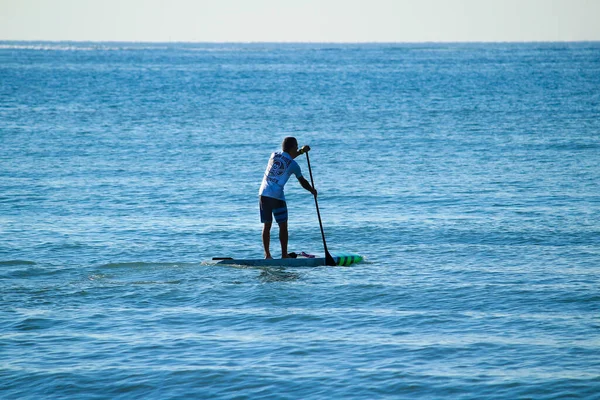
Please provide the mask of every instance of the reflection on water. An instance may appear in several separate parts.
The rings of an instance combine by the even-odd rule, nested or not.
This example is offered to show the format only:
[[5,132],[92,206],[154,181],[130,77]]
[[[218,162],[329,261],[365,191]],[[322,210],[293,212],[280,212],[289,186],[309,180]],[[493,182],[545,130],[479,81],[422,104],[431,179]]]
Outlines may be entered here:
[[300,275],[296,273],[285,271],[284,268],[263,267],[258,279],[265,283],[278,282],[284,282],[295,281],[300,279]]

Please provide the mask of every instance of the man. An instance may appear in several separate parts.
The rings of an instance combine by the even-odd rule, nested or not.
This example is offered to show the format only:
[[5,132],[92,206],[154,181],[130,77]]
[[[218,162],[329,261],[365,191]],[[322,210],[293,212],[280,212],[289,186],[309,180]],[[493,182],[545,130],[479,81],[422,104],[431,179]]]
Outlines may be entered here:
[[288,242],[288,229],[287,225],[288,215],[287,206],[284,194],[284,187],[291,175],[294,174],[303,188],[317,196],[317,192],[311,185],[302,175],[300,167],[294,159],[299,155],[309,151],[310,146],[303,146],[299,151],[297,140],[293,137],[285,137],[282,143],[282,151],[272,153],[262,181],[259,193],[260,217],[263,224],[262,236],[265,258],[270,260],[272,257],[270,251],[270,232],[274,215],[279,227],[279,237],[281,245],[282,254],[282,258],[288,258],[287,248]]

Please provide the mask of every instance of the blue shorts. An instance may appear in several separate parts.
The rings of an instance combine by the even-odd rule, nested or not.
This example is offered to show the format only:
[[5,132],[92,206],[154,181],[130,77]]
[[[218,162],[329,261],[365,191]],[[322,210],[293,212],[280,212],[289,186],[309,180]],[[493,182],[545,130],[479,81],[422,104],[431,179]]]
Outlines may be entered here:
[[274,214],[277,223],[287,222],[288,218],[288,214],[287,205],[285,201],[278,199],[263,196],[259,196],[259,202],[261,223],[272,222]]

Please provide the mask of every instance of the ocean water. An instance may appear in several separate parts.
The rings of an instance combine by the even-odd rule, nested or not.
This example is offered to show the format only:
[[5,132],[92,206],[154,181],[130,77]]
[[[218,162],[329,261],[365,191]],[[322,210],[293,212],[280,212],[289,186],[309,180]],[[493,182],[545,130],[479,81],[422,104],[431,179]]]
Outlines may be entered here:
[[[600,398],[600,43],[441,44],[185,44],[0,42],[0,398],[13,399],[259,399],[365,399]],[[262,257],[257,192],[269,156],[289,134],[312,147],[310,158],[329,250],[361,253],[367,261],[348,267],[296,268],[243,268],[216,266],[206,262],[213,256]],[[322,254],[322,243],[313,198],[292,179],[286,187],[290,217],[290,251]],[[273,228],[272,252],[278,256],[277,227]],[[297,159],[307,176],[306,158]]]

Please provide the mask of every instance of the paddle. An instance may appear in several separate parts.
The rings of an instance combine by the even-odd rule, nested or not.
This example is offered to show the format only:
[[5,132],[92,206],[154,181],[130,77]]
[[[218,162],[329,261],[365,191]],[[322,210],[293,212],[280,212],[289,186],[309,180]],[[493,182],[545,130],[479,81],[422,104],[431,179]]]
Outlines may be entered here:
[[[331,266],[335,266],[337,265],[335,261],[329,252],[327,248],[323,227],[318,204],[317,197],[318,196],[314,195],[315,204],[322,237],[324,248],[325,253],[326,265]],[[308,152],[306,152],[307,163],[310,176],[311,182],[313,189],[315,188],[309,157]]]

